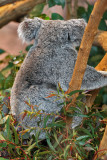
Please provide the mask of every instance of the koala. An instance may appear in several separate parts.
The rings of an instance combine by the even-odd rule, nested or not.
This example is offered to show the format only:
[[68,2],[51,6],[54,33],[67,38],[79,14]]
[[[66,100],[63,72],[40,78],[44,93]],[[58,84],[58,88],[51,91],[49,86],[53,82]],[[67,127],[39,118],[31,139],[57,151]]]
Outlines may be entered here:
[[[55,113],[60,112],[63,106],[58,106],[58,102],[54,101],[57,97],[46,98],[51,91],[57,91],[57,85],[59,82],[64,91],[68,90],[70,80],[71,80],[75,64],[77,57],[77,52],[75,48],[80,45],[83,34],[86,26],[86,22],[82,19],[72,19],[67,21],[55,20],[56,21],[50,20],[44,20],[35,17],[34,19],[26,19],[19,25],[18,30],[19,37],[25,42],[29,42],[34,39],[34,43],[27,54],[21,67],[16,76],[11,92],[11,110],[12,114],[16,116],[17,120],[21,123],[24,128],[31,127],[36,127],[36,130],[41,130],[39,138],[44,139],[46,134],[42,131],[43,125],[43,120],[46,114]],[[103,73],[98,72],[92,67],[87,65],[82,84],[81,90],[92,90],[100,88],[107,85],[107,76],[103,75]],[[29,100],[31,104],[35,106],[36,111],[40,110],[41,114],[41,122],[39,116],[30,120],[30,119],[27,115],[22,121],[21,114],[24,110],[31,110],[29,106],[24,102]],[[51,116],[46,123],[52,123],[52,116]],[[40,121],[39,126],[37,125]],[[77,122],[76,126],[79,123]]]

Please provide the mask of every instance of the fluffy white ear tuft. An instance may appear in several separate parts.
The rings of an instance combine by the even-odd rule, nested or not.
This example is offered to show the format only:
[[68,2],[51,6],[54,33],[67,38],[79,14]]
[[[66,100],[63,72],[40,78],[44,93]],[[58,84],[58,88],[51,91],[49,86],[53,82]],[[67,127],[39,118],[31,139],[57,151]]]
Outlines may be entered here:
[[22,42],[29,42],[35,38],[36,34],[39,29],[41,25],[42,19],[38,18],[32,19],[27,19],[27,18],[21,23],[20,24],[18,28],[18,32],[19,38],[20,38],[24,41]]

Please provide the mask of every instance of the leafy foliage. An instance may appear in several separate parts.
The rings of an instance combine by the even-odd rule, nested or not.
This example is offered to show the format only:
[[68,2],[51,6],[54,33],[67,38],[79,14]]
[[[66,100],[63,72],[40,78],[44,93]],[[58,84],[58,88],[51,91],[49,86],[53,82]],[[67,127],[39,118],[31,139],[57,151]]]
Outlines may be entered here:
[[63,9],[65,5],[65,0],[48,0],[48,3],[49,7],[54,7],[52,6],[58,5],[62,6]]
[[[80,8],[79,6],[77,12],[78,18],[83,18],[87,21],[85,22],[88,22],[90,15],[93,9],[93,5],[88,4],[88,9],[87,10],[83,7],[80,6]],[[107,12],[105,12],[102,19],[101,20],[99,27],[100,30],[102,30],[106,31],[107,29],[106,22],[105,21],[107,18]]]
[[53,20],[58,20],[56,19],[64,20],[64,18],[60,15],[57,13],[52,13],[51,18]]
[[[11,88],[13,84],[14,80],[15,77],[18,70],[19,70],[20,66],[24,59],[25,55],[25,54],[21,52],[21,53],[20,55],[15,57],[16,56],[7,55],[5,59],[9,60],[8,61],[8,65],[0,71],[0,92],[2,92],[6,90],[7,89]],[[2,64],[4,62],[3,60]]]
[[[72,100],[71,95],[76,94],[74,93],[80,92],[84,95],[85,94],[81,91],[72,92],[68,95],[64,93],[63,89],[59,86],[56,93],[54,92],[50,94],[47,98],[51,98],[52,96],[56,96],[58,100],[59,99],[63,99],[64,110],[62,110],[62,115],[58,114],[54,115],[55,114],[45,114],[43,131],[45,131],[46,135],[46,140],[40,140],[39,137],[41,130],[38,130],[35,135],[30,136],[30,132],[34,130],[36,132],[36,128],[31,127],[31,128],[25,130],[19,125],[11,114],[5,115],[4,114],[2,109],[1,107],[0,116],[0,153],[3,154],[4,149],[6,152],[6,156],[2,157],[8,158],[13,157],[11,158],[30,159],[28,160],[37,159],[52,160],[56,158],[64,160],[63,159],[67,160],[68,158],[79,159],[92,159],[99,146],[99,142],[103,133],[104,129],[104,124],[100,122],[106,117],[106,114],[96,107],[91,108],[87,108],[81,101],[81,97],[77,99],[77,104],[80,108],[84,106],[85,108],[84,112],[80,115],[79,111],[78,113],[78,108],[71,107],[66,112],[66,97],[68,100],[68,98]],[[83,121],[80,126],[74,129],[69,129],[66,125],[66,118],[70,116],[72,113],[72,117],[76,116],[80,116],[83,117]],[[35,110],[34,106],[26,102],[31,108],[31,112],[26,110],[23,114],[23,119],[26,115],[31,117],[31,119],[35,117],[40,115],[41,112]],[[49,118],[52,115],[53,117],[53,118],[52,122],[48,124],[47,122]],[[57,120],[55,117],[58,117]],[[1,99],[1,103],[2,105],[2,101]]]
[[3,54],[5,51],[1,49],[0,50],[0,54]]

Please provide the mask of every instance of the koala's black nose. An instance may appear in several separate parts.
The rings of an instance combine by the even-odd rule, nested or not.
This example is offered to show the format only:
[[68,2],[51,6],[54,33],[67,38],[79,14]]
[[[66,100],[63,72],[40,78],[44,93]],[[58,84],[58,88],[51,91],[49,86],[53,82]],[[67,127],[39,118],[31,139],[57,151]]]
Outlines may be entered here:
[[68,34],[68,41],[72,40],[70,38],[69,32]]

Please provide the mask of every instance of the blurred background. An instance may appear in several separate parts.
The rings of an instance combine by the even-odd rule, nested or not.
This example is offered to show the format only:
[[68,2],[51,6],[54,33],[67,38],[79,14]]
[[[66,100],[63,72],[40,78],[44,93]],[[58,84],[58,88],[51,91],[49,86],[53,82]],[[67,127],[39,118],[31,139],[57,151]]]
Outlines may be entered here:
[[[1,0],[0,3],[0,90],[1,94],[5,94],[5,91],[10,91],[11,88],[13,84],[14,78],[16,74],[19,69],[21,64],[23,61],[25,56],[32,44],[23,44],[21,40],[18,37],[17,33],[17,29],[19,24],[23,19],[23,18],[27,17],[31,18],[38,17],[42,18],[46,20],[51,20],[49,19],[55,20],[59,19],[62,20],[66,20],[74,18],[84,18],[87,23],[92,10],[96,0],[38,0],[40,1],[32,0],[24,0],[26,1],[20,0]],[[98,64],[105,54],[105,52],[101,47],[93,46],[91,50],[89,59],[88,64],[94,67]],[[99,94],[96,99],[95,104],[101,105],[106,104],[107,104],[107,87],[105,87],[100,90]],[[106,12],[103,16],[99,26],[99,29],[105,31],[107,30],[107,26],[106,24],[107,18],[107,14]]]

